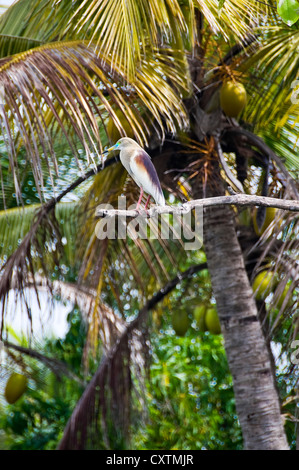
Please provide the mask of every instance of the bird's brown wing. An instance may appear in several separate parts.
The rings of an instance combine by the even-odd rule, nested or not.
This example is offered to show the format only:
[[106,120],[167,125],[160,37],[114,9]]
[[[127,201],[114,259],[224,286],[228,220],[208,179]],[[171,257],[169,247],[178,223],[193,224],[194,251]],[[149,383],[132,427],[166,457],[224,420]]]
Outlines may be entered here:
[[138,185],[142,187],[146,193],[150,194],[155,200],[159,204],[165,205],[164,197],[156,170],[153,164],[149,155],[144,151],[139,149],[135,151],[133,156],[130,161],[130,167],[134,178]]

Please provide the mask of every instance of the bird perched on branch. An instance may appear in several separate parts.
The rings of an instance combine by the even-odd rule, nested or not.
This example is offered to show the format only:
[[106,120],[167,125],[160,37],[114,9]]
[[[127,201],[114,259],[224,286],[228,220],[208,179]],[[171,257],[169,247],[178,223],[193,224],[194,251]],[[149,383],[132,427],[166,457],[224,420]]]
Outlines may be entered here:
[[155,199],[156,204],[164,206],[165,204],[165,200],[156,170],[152,162],[151,158],[137,142],[130,138],[125,137],[118,140],[114,146],[110,147],[107,151],[108,152],[116,150],[120,150],[120,160],[127,171],[132,178],[140,188],[140,196],[136,208],[138,211],[142,198],[144,192],[148,194],[148,197],[145,206],[145,210],[147,207],[151,196]]

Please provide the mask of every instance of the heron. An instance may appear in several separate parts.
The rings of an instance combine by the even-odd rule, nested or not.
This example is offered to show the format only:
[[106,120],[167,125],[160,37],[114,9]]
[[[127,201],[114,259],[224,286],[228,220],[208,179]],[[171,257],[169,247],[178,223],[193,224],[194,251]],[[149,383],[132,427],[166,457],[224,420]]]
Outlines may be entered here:
[[138,210],[144,193],[148,194],[145,206],[145,211],[152,196],[156,203],[156,204],[163,206],[165,205],[165,199],[156,170],[148,153],[134,140],[128,137],[123,137],[118,140],[115,145],[107,149],[107,152],[118,150],[120,151],[120,160],[124,167],[135,182],[140,188],[140,195],[137,203],[136,210]]

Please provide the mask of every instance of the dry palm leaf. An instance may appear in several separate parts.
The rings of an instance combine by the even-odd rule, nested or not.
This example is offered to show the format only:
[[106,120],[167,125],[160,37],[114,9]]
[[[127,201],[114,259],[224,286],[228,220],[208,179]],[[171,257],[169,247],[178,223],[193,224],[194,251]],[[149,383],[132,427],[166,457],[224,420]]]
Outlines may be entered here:
[[[54,172],[58,173],[58,164],[53,146],[53,139],[60,129],[77,159],[78,166],[83,170],[83,164],[76,148],[77,138],[85,151],[85,166],[91,164],[95,166],[101,159],[103,148],[99,127],[105,128],[106,120],[109,115],[119,128],[123,128],[115,111],[115,102],[120,111],[123,112],[137,140],[146,142],[148,129],[137,107],[145,107],[155,119],[163,133],[163,116],[166,120],[169,131],[175,132],[176,126],[184,127],[188,123],[183,104],[178,98],[178,91],[186,87],[185,70],[177,63],[176,74],[173,70],[171,50],[145,56],[137,71],[133,82],[128,86],[125,73],[119,65],[112,67],[110,59],[97,50],[79,41],[54,43],[36,48],[16,56],[0,68],[0,83],[5,91],[4,102],[0,107],[0,121],[18,197],[21,198],[19,183],[19,172],[16,156],[18,146],[24,146],[31,165],[39,195],[42,200],[43,186],[43,175],[41,169],[41,158],[47,162],[50,177]],[[172,80],[172,86],[163,79],[166,73]]]

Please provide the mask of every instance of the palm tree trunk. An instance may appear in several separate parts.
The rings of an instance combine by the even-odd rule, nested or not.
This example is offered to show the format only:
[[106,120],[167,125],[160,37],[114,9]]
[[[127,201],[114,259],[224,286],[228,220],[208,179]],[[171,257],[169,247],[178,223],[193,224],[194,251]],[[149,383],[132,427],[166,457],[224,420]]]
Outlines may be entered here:
[[[277,450],[288,449],[288,445],[280,412],[279,398],[276,389],[270,361],[269,353],[258,317],[256,305],[246,271],[241,249],[236,234],[232,209],[228,207],[207,208],[204,214],[204,220],[203,235],[208,267],[211,277],[212,286],[216,301],[229,365],[233,378],[236,407],[242,430],[245,449]],[[219,195],[219,184],[217,191],[213,183],[213,188],[207,189],[206,196],[214,196]],[[213,182],[215,182],[215,171],[220,185],[219,169],[217,167],[213,173]]]

